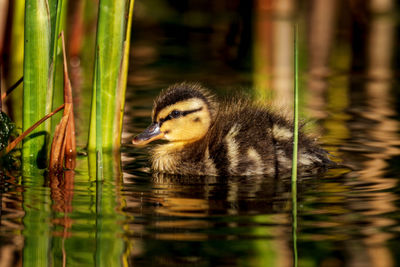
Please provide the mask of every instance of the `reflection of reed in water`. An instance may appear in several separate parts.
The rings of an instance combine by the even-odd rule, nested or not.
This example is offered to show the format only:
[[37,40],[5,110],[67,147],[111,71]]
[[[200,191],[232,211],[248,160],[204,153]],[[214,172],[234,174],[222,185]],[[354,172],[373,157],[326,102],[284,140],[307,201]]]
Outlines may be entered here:
[[68,216],[72,211],[72,204],[74,188],[74,171],[70,170],[66,170],[62,175],[49,177],[50,188],[51,192],[50,195],[53,202],[52,210],[57,213],[62,213],[65,215],[61,218],[56,218],[53,220],[53,224],[62,226],[63,232],[53,234],[61,236],[63,240],[69,236],[68,229],[72,228],[72,221]]

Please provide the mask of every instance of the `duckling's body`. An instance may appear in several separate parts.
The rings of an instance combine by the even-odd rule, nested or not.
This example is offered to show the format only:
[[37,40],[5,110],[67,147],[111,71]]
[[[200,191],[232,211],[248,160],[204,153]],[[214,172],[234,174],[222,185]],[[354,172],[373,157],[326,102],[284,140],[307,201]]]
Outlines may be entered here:
[[[213,175],[286,175],[291,172],[293,141],[293,127],[290,121],[272,112],[265,107],[253,105],[249,100],[235,99],[218,104],[210,93],[197,84],[182,83],[174,85],[168,88],[156,99],[153,111],[153,124],[143,133],[133,140],[133,144],[142,145],[161,138],[171,141],[169,143],[156,146],[153,150],[152,157],[152,166],[155,171],[176,174]],[[319,147],[308,137],[300,131],[299,136],[299,146],[298,167],[300,172],[312,173],[333,163],[327,158],[327,152]]]

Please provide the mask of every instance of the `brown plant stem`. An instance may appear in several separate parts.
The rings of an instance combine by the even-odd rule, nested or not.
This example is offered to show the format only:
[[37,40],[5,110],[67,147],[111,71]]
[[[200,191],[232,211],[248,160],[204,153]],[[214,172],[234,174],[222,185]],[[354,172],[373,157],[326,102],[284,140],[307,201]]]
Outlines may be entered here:
[[61,33],[63,52],[64,82],[64,102],[65,106],[63,116],[60,122],[56,127],[51,147],[49,166],[49,170],[51,174],[56,174],[61,172],[63,168],[63,163],[65,164],[65,168],[70,169],[74,169],[76,164],[75,160],[76,158],[75,129],[73,110],[72,90],[71,85],[69,78],[65,50],[65,46],[64,35],[62,31]]
[[35,129],[42,123],[64,108],[65,104],[63,104],[50,113],[45,116],[29,128],[23,133],[19,136],[12,142],[8,145],[5,151],[6,151],[6,154],[10,152],[18,143]]
[[61,33],[63,52],[64,79],[64,103],[69,106],[70,106],[69,111],[64,110],[64,115],[68,115],[68,119],[65,139],[66,139],[65,148],[65,167],[68,169],[74,169],[76,165],[75,158],[76,160],[76,150],[75,129],[75,125],[73,109],[73,103],[71,82],[70,82],[67,65],[65,43],[64,37],[64,33],[62,31]]
[[16,83],[9,88],[6,92],[2,93],[1,98],[1,100],[3,100],[14,90],[23,82],[23,75]]

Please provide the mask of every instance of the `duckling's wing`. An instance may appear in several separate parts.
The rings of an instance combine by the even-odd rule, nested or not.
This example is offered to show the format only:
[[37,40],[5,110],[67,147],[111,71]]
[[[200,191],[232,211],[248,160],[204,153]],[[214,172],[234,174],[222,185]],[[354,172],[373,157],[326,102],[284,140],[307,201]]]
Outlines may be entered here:
[[[264,107],[255,107],[245,103],[241,103],[237,105],[224,106],[218,114],[216,119],[210,130],[208,138],[210,155],[220,175],[249,175],[253,174],[282,175],[290,172],[292,164],[293,138],[293,123],[284,117],[277,114]],[[299,134],[299,167],[304,169],[309,168],[313,168],[330,165],[331,163],[327,156],[327,152],[316,145],[314,141],[301,131]]]

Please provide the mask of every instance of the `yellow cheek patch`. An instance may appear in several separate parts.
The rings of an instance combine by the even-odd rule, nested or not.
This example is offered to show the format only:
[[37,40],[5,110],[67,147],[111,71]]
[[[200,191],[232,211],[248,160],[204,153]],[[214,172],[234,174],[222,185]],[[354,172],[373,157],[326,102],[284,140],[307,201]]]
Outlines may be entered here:
[[207,132],[209,128],[211,121],[209,115],[207,111],[201,110],[201,111],[177,118],[165,121],[166,122],[162,123],[160,131],[164,134],[164,139],[171,141],[177,141],[192,142],[197,140],[203,137]]
[[166,121],[161,125],[160,130],[162,132],[165,134],[171,133],[172,129],[174,128],[173,123],[171,120],[167,120],[169,121]]

